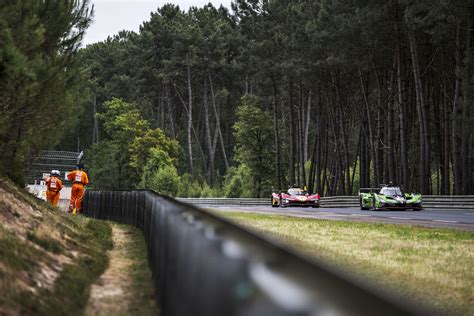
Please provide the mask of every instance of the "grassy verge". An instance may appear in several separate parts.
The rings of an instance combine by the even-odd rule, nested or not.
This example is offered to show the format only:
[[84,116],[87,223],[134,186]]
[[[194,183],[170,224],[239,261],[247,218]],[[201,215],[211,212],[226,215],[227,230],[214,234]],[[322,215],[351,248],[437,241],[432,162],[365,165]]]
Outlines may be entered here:
[[146,244],[142,232],[138,229],[134,227],[126,225],[118,225],[125,230],[128,236],[128,240],[125,245],[123,255],[132,262],[128,267],[125,273],[130,277],[131,281],[129,292],[134,294],[130,297],[132,298],[127,307],[126,315],[154,315],[157,311],[156,303],[154,295],[155,291],[151,272],[148,263]]
[[111,228],[109,223],[85,218],[83,217],[78,217],[80,225],[79,245],[83,253],[76,261],[71,264],[65,266],[60,276],[55,284],[54,290],[44,293],[47,298],[47,302],[41,312],[48,315],[55,314],[69,315],[74,314],[81,315],[88,301],[90,287],[100,276],[104,272],[108,265],[108,259],[105,252],[113,247],[111,236]]
[[[81,315],[88,299],[90,286],[103,272],[107,268],[108,260],[104,253],[112,247],[110,225],[104,222],[100,222],[80,217],[74,219],[75,229],[70,231],[72,239],[64,244],[58,242],[51,238],[39,238],[36,233],[29,233],[30,242],[23,241],[7,233],[0,240],[0,252],[3,258],[2,263],[9,262],[8,267],[0,277],[3,289],[4,296],[0,297],[0,304],[5,310],[13,312],[15,310],[21,314],[50,315]],[[57,277],[51,287],[41,283],[39,275],[59,269]],[[62,265],[51,258],[49,252],[59,255],[67,256],[71,249],[76,256],[68,260]],[[61,229],[70,228],[66,223]],[[30,276],[36,283],[30,283]]]
[[112,248],[111,227],[109,223],[78,216],[73,217],[33,198],[23,191],[4,180],[0,179],[0,315],[81,315],[88,301],[90,287],[107,268],[108,262],[106,251]]
[[249,228],[263,233],[308,255],[331,262],[340,269],[376,286],[381,286],[393,291],[402,298],[406,297],[446,311],[450,314],[474,315],[473,287],[474,281],[474,234],[470,232],[446,229],[437,229],[384,224],[362,223],[320,220],[244,213],[218,213]]

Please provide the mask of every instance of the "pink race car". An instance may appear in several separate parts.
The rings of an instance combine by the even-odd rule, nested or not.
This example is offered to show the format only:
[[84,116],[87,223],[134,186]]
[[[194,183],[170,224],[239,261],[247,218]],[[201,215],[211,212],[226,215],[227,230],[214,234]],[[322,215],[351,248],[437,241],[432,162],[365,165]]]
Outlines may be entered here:
[[299,188],[290,188],[286,194],[285,192],[279,193],[272,193],[272,207],[279,207],[277,206],[284,207],[288,206],[319,207],[320,205],[320,194],[310,195],[305,191]]

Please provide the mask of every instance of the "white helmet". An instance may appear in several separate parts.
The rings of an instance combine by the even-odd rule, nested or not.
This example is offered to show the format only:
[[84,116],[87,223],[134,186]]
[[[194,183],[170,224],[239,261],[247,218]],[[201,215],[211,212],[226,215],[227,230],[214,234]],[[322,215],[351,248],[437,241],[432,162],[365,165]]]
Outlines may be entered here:
[[52,175],[60,176],[60,171],[58,170],[52,170],[51,172],[51,176]]

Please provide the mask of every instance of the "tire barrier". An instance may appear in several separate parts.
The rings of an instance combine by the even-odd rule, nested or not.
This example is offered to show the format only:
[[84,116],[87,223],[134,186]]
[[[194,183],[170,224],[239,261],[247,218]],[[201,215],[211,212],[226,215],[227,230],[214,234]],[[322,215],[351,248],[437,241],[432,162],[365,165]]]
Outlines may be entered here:
[[[474,195],[458,196],[441,196],[431,195],[429,196],[423,196],[423,207],[427,209],[443,209],[448,210],[453,209],[474,210]],[[178,198],[179,201],[195,205],[208,205],[231,206],[270,206],[270,198],[266,199],[264,198]],[[330,197],[322,197],[320,201],[321,208],[359,208],[359,198],[356,196],[334,196]]]
[[166,316],[173,315],[251,315],[387,315],[428,314],[411,305],[397,300],[381,291],[352,281],[346,276],[326,263],[308,259],[274,242],[269,241],[254,232],[248,231],[224,219],[205,211],[150,191],[86,191],[84,207],[86,216],[133,225],[142,230],[147,244],[149,263],[152,271],[160,313]]

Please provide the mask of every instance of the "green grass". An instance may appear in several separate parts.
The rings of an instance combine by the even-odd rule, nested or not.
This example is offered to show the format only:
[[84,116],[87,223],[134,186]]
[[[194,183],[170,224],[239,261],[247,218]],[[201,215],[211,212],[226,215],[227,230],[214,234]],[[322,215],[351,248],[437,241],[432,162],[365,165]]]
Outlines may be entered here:
[[80,237],[84,252],[74,264],[66,265],[56,283],[53,291],[46,291],[44,294],[46,298],[47,304],[42,305],[42,308],[38,312],[45,315],[81,315],[88,301],[89,297],[90,286],[99,278],[108,266],[108,258],[105,253],[113,247],[112,238],[112,232],[110,223],[77,216],[76,219],[81,222],[82,227]]
[[125,230],[128,238],[123,250],[124,250],[123,254],[125,258],[129,259],[131,264],[126,272],[130,277],[132,281],[130,292],[133,293],[133,299],[129,302],[125,315],[153,315],[156,311],[156,303],[154,295],[155,291],[151,271],[149,267],[148,261],[146,244],[142,232],[138,229],[134,227],[126,225],[118,225]]
[[[0,300],[0,305],[4,310],[27,315],[81,315],[88,301],[90,285],[94,283],[107,267],[108,259],[105,254],[107,250],[112,248],[111,231],[110,224],[79,216],[73,218],[57,211],[46,212],[42,224],[33,231],[28,232],[25,241],[0,226]],[[41,268],[52,264],[50,254],[69,256],[70,262],[64,265],[52,289],[31,282],[36,274],[40,273]],[[62,241],[54,237],[61,229],[55,232],[56,227],[61,227],[64,232],[70,232],[68,241]],[[74,251],[78,255],[70,257],[70,251]],[[48,237],[45,232],[52,233],[52,237]],[[61,224],[57,226],[49,226],[53,223]],[[32,294],[31,289],[35,289]]]
[[21,270],[27,272],[31,272],[37,267],[38,261],[41,257],[44,254],[30,245],[19,239],[12,233],[0,227],[0,253],[1,263],[7,267],[13,269]]
[[46,237],[40,237],[34,232],[28,232],[27,235],[27,239],[35,243],[47,251],[57,254],[61,253],[62,249],[61,250],[62,246],[61,243],[54,239]]
[[221,215],[259,232],[266,234],[272,238],[310,256],[324,260],[356,278],[393,291],[399,297],[406,298],[447,311],[450,314],[474,315],[473,287],[474,283],[474,233],[465,231],[383,224],[363,223],[321,220],[245,213],[232,213],[222,212]]
[[35,198],[8,180],[0,177],[0,314],[25,315],[81,315],[88,301],[90,288],[105,270],[108,265],[107,251],[113,247],[111,225],[107,222],[99,221],[81,216],[71,216],[48,204]]

